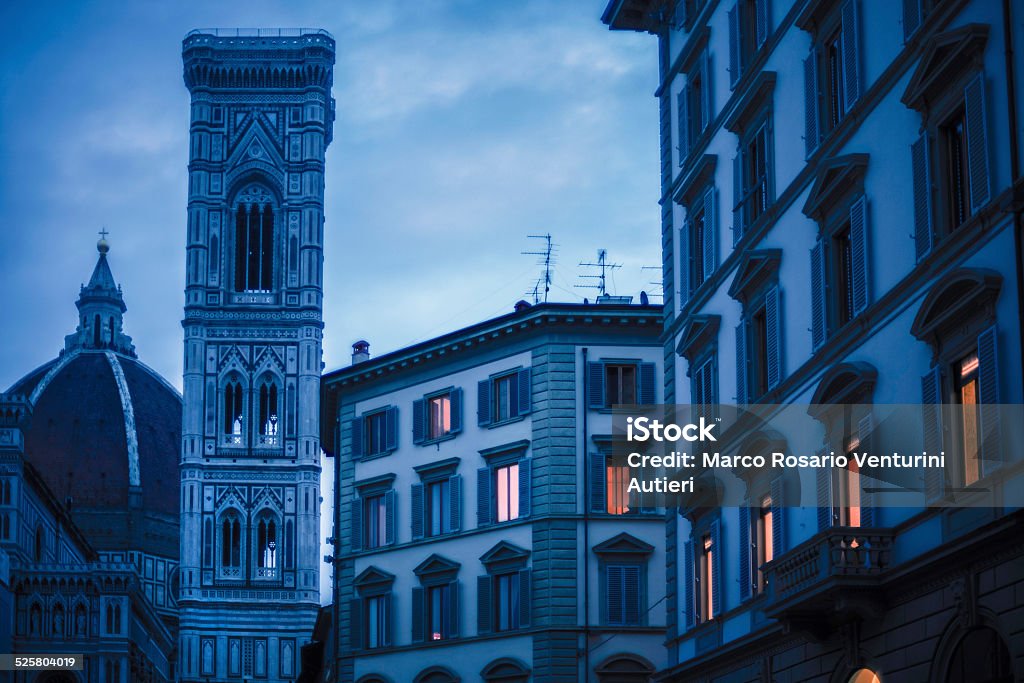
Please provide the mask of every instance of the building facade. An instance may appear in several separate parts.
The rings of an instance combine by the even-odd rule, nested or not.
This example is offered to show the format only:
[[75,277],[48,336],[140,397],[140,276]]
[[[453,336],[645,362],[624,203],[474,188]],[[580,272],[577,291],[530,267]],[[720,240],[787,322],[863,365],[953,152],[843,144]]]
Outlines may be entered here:
[[325,449],[334,455],[336,483],[334,614],[335,656],[325,681],[438,683],[465,680],[508,681],[644,681],[664,664],[663,514],[633,505],[627,492],[629,468],[611,454],[611,405],[660,401],[660,306],[618,304],[519,304],[515,312],[371,360],[365,342],[355,344],[352,366],[326,374],[323,383]]
[[295,681],[299,666],[299,649],[311,633],[319,608],[319,514],[320,494],[319,385],[321,369],[324,154],[333,134],[334,104],[331,95],[335,42],[324,30],[196,30],[183,40],[184,79],[191,96],[186,278],[184,389],[181,463],[181,594],[180,668],[182,681],[233,680]]
[[[665,298],[664,392],[666,403],[695,404],[806,405],[817,426],[800,434],[738,430],[723,453],[767,443],[806,454],[905,436],[919,453],[968,444],[976,450],[922,483],[920,505],[874,506],[860,476],[845,469],[791,481],[780,477],[740,481],[742,505],[680,508],[666,517],[668,666],[658,678],[667,681],[1017,681],[1024,673],[1024,553],[1021,510],[1000,474],[1017,455],[1000,440],[994,405],[1022,403],[1021,130],[1022,17],[1019,2],[942,1],[612,0],[602,16],[611,29],[650,32],[658,37],[663,267]],[[878,424],[885,404],[921,405],[920,425]],[[949,504],[955,495],[972,500],[969,506]],[[864,551],[850,562],[851,547]]]

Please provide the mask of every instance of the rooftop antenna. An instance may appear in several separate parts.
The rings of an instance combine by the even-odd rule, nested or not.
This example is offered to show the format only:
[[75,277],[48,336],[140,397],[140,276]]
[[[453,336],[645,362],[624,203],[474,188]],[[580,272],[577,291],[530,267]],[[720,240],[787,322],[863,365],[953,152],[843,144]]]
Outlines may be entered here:
[[[648,284],[653,285],[657,288],[655,291],[648,292],[651,297],[664,297],[663,281],[660,279],[652,281],[648,281]],[[659,266],[643,266],[640,268],[644,271],[650,270],[661,271],[663,267]]]
[[599,249],[597,253],[597,262],[580,262],[578,266],[585,267],[599,268],[599,274],[582,274],[577,277],[588,279],[596,279],[598,284],[578,284],[574,287],[583,288],[597,289],[600,297],[607,295],[606,280],[606,276],[608,272],[622,267],[622,264],[607,263],[607,249]]
[[533,255],[538,257],[537,263],[543,267],[542,275],[538,279],[533,288],[528,294],[533,296],[534,304],[540,303],[540,288],[543,283],[543,303],[547,303],[552,279],[552,269],[555,264],[554,253],[554,246],[550,232],[542,235],[528,235],[528,238],[545,240],[544,247],[539,251],[522,251],[521,255]]

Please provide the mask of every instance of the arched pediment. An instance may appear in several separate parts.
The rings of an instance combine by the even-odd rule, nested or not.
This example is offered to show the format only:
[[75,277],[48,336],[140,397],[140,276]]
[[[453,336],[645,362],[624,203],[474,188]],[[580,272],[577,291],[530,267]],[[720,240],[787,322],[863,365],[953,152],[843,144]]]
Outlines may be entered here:
[[414,678],[413,683],[460,683],[461,678],[446,667],[435,665],[423,670]]
[[1002,277],[998,272],[982,269],[959,269],[948,274],[942,278],[932,287],[922,303],[911,327],[911,332],[917,339],[931,343],[935,343],[935,337],[964,319],[982,313],[992,314],[995,302],[1001,289]]
[[952,30],[934,35],[926,45],[916,68],[901,99],[905,105],[919,111],[927,109],[929,102],[935,98],[936,94],[944,91],[965,71],[980,66],[990,27],[986,24],[974,23]]
[[858,185],[862,185],[869,158],[867,154],[850,154],[824,160],[819,170],[814,183],[802,210],[805,215],[816,220],[823,220],[830,207],[836,205],[841,198],[857,191]]
[[495,660],[487,664],[481,672],[482,679],[487,682],[496,682],[517,683],[528,680],[530,673],[530,669],[522,662],[516,659],[508,657],[504,657]]
[[848,403],[859,403],[864,402],[865,396],[870,397],[877,379],[877,371],[871,364],[864,362],[839,363],[829,369],[820,380],[812,398],[808,411],[812,416],[817,414],[816,408],[820,406]]

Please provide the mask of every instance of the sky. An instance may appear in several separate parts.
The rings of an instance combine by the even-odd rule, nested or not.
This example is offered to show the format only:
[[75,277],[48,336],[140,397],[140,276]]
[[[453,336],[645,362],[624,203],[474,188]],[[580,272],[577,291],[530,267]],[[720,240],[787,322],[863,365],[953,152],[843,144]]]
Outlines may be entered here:
[[613,294],[657,292],[659,252],[656,40],[647,35],[609,32],[599,21],[604,1],[541,0],[531,1],[401,0],[298,2],[140,2],[0,3],[1,24],[10,28],[0,46],[0,273],[4,328],[0,343],[0,390],[55,356],[77,323],[74,301],[95,264],[97,231],[110,230],[110,264],[129,306],[124,325],[142,359],[180,389],[189,98],[181,76],[181,38],[195,27],[324,27],[337,39],[335,140],[327,152],[325,255],[325,362],[328,369],[349,365],[352,341],[365,337],[375,356],[509,311],[531,289],[541,270],[534,257],[520,254],[543,246],[527,235],[551,233],[557,246],[551,301],[580,301],[597,293],[576,287],[599,248],[607,249],[609,261],[622,264],[607,281]]

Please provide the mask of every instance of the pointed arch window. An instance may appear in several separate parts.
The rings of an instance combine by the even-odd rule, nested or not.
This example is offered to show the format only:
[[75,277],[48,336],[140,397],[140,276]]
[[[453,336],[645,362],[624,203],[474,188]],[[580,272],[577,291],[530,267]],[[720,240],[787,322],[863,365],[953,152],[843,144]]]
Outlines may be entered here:
[[247,291],[269,291],[273,288],[274,272],[274,212],[269,192],[261,187],[255,185],[248,188],[240,195],[235,212],[235,290],[240,292]]
[[280,550],[278,535],[278,526],[276,520],[270,517],[263,517],[257,522],[256,531],[256,577],[266,579],[277,578],[278,559]]
[[241,578],[241,524],[236,514],[228,514],[221,519],[221,575],[230,578]]
[[45,548],[43,528],[41,526],[36,528],[34,539],[34,562],[41,562],[43,559],[43,555]]
[[258,426],[259,446],[275,446],[279,444],[278,433],[280,423],[279,398],[280,393],[276,382],[272,378],[268,377],[261,382],[258,394]]
[[239,382],[232,380],[226,384],[223,394],[223,431],[226,443],[232,445],[243,445],[244,403],[244,395],[242,387]]

